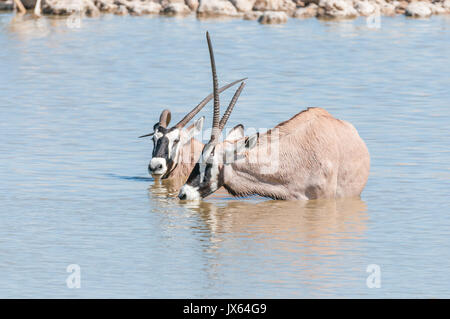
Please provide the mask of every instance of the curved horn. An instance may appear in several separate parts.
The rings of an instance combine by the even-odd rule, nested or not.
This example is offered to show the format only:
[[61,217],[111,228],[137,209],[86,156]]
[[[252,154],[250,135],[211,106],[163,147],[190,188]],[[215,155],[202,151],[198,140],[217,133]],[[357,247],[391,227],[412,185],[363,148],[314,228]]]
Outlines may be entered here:
[[236,91],[229,105],[221,119],[219,125],[219,132],[221,132],[226,124],[237,101],[245,85],[245,82],[243,82]]
[[209,51],[211,64],[213,83],[214,107],[213,116],[213,120],[211,138],[214,139],[219,136],[218,129],[220,113],[220,105],[218,89],[218,83],[215,62],[214,55],[210,37],[208,31],[206,34]]
[[[213,93],[211,93],[205,98],[192,110],[179,122],[174,126],[180,128],[181,128],[185,126],[197,113],[201,111],[201,110],[213,97]],[[224,86],[219,88],[218,91],[220,93],[224,91],[234,85],[247,79],[248,78],[243,78],[230,83]]]
[[166,128],[169,123],[171,119],[171,113],[168,109],[164,109],[166,110],[163,110],[160,116],[159,123],[160,126]]

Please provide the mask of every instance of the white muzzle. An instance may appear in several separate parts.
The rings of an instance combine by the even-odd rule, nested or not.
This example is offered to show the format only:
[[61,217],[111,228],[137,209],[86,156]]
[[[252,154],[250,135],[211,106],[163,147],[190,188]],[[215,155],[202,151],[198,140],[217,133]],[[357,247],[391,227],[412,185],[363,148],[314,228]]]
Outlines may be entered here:
[[180,189],[178,197],[182,200],[200,200],[201,198],[200,194],[197,189],[193,187],[188,185],[185,185]]
[[166,173],[167,169],[166,160],[163,158],[152,158],[150,163],[149,166],[149,173],[152,175],[162,175]]

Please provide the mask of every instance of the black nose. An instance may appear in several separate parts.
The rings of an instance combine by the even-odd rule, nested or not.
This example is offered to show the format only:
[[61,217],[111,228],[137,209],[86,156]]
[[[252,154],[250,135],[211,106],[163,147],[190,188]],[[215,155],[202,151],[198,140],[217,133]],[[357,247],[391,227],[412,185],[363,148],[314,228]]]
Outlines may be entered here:
[[151,165],[149,165],[149,169],[150,171],[154,171],[157,170],[162,169],[163,165],[162,164],[158,164],[154,167]]
[[184,192],[183,194],[179,194],[179,196],[178,196],[180,200],[186,200],[186,195]]

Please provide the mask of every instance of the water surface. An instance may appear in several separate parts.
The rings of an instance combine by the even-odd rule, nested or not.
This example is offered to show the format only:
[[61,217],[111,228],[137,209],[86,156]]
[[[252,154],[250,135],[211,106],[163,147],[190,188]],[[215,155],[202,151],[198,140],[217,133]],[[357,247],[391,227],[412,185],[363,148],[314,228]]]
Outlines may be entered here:
[[[64,19],[23,19],[0,13],[0,155],[0,297],[290,297],[450,297],[450,157],[449,124],[450,78],[450,17],[436,16],[426,20],[382,17],[380,29],[368,29],[364,19],[341,22],[291,19],[283,26],[263,26],[254,22],[235,19],[198,21],[194,18],[134,17],[105,16],[83,20],[80,29],[69,29]],[[211,91],[210,66],[204,34],[207,29],[213,36],[220,83],[246,76],[250,79],[229,122],[263,129],[272,127],[309,106],[322,106],[336,117],[352,122],[368,145],[371,155],[371,175],[360,200],[293,202],[270,201],[254,198],[238,200],[221,193],[198,204],[178,202],[169,186],[153,180],[146,172],[152,149],[151,142],[136,138],[150,130],[164,107],[170,107],[175,122]],[[69,289],[66,285],[68,264],[81,266],[81,289]],[[368,288],[366,267],[374,263],[381,268],[381,288]],[[210,120],[211,104],[201,114]],[[223,95],[224,102],[231,97],[231,91]]]

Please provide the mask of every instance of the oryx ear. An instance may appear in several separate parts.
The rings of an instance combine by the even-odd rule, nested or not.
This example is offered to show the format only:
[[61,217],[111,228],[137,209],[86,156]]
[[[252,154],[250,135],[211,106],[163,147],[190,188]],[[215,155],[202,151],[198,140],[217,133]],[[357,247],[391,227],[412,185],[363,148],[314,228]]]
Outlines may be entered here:
[[[245,150],[249,150],[256,146],[258,137],[258,133],[255,134],[249,137],[244,138],[243,127],[241,124],[240,128],[236,127],[235,128],[240,131],[239,135],[240,137],[242,133],[242,137],[241,137],[236,140],[230,142],[232,143],[226,143],[228,140],[228,136],[225,145],[225,158],[224,162],[227,164],[231,163],[235,161],[243,158],[243,153]],[[232,133],[230,132],[229,136]]]
[[196,130],[196,134],[199,134],[202,130],[205,118],[203,115],[202,117],[196,120],[194,124],[195,130]]
[[235,153],[237,154],[241,154],[243,151],[252,149],[253,148],[257,145],[257,142],[259,134],[257,133],[255,134],[242,140],[235,144]]
[[185,130],[187,134],[185,142],[191,141],[190,140],[191,138],[201,133],[202,131],[205,118],[203,115],[202,117],[196,120],[194,124],[193,124]]
[[229,142],[233,142],[240,139],[244,137],[244,126],[241,124],[237,125],[228,133],[228,134],[225,139],[225,140]]
[[246,139],[245,143],[245,147],[248,151],[249,150],[253,148],[257,145],[258,137],[259,137],[259,133],[257,133],[247,138]]

